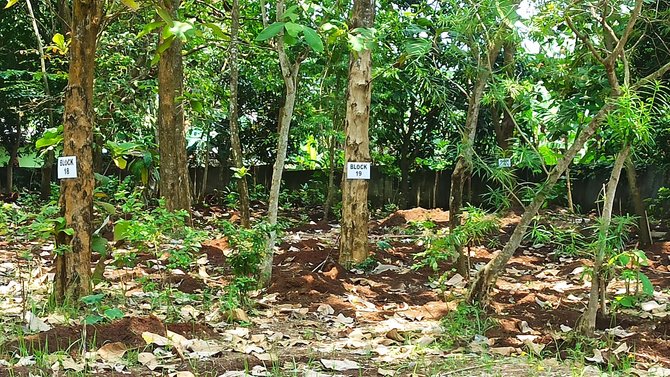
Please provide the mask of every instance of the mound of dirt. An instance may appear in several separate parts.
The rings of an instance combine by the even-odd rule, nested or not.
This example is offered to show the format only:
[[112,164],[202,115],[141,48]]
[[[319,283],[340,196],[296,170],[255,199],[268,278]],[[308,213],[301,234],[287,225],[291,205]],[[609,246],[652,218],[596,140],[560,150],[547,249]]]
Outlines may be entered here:
[[145,346],[146,342],[142,337],[142,332],[151,332],[159,335],[166,336],[166,327],[158,317],[151,315],[147,317],[128,317],[110,323],[86,326],[86,334],[83,333],[83,326],[57,326],[48,331],[24,337],[19,340],[15,340],[5,345],[5,349],[13,354],[23,347],[29,354],[38,351],[51,353],[59,351],[65,351],[72,354],[80,352],[83,346],[98,348],[107,343],[120,342],[131,348]]
[[415,208],[404,210],[398,210],[381,221],[377,227],[378,228],[386,228],[400,226],[404,225],[410,222],[423,221],[432,221],[441,224],[449,222],[449,212],[438,209],[426,209],[419,207]]

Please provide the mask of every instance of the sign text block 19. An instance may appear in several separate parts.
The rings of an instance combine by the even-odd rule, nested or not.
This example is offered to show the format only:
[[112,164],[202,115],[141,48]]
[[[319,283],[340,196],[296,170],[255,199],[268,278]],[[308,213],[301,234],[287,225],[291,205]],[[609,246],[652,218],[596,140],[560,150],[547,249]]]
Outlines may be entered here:
[[371,164],[368,162],[347,162],[347,179],[358,179],[369,180],[370,176]]
[[57,170],[59,179],[77,178],[77,167],[76,156],[68,156],[64,157],[58,157],[58,166]]

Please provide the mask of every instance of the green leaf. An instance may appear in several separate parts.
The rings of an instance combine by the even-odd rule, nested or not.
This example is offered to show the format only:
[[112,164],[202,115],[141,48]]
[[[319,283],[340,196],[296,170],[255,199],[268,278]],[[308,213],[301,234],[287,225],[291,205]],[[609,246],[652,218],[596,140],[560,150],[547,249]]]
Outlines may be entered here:
[[119,220],[114,226],[114,240],[117,241],[125,239],[127,236],[128,230],[132,224],[132,222],[127,220]]
[[171,16],[168,12],[168,11],[161,7],[156,7],[156,11],[159,16],[163,21],[169,25],[172,25],[173,21],[172,17]]
[[263,30],[255,39],[257,41],[263,41],[272,38],[278,34],[283,30],[285,23],[283,22],[275,22]]
[[432,48],[432,44],[431,40],[425,39],[414,39],[405,43],[404,48],[407,55],[412,56],[418,57],[426,55]]
[[96,201],[96,204],[100,205],[104,210],[106,212],[110,215],[114,215],[116,214],[116,210],[115,206],[107,202],[100,201]]
[[288,34],[289,34],[294,37],[296,37],[303,31],[304,27],[303,25],[298,24],[291,22],[286,22],[284,26]]
[[6,9],[7,9],[11,7],[17,3],[19,1],[17,0],[8,0],[8,1],[5,7],[3,8]]
[[174,35],[179,38],[183,41],[187,41],[187,37],[194,31],[193,25],[187,22],[173,21],[173,23],[169,30]]
[[280,19],[285,20],[289,19],[293,22],[295,22],[297,18],[297,14],[296,16],[295,11],[297,9],[297,5],[293,5],[289,7],[288,7],[285,12],[284,12],[280,18]]
[[193,111],[198,112],[202,112],[204,107],[203,104],[203,102],[198,100],[190,100],[190,104]]
[[170,37],[163,41],[158,47],[156,51],[157,55],[159,55],[166,51],[172,44],[175,38],[174,36],[170,36]]
[[85,323],[88,325],[93,325],[101,322],[105,319],[104,318],[100,316],[95,314],[93,314],[86,316],[85,321]]
[[205,23],[204,26],[210,29],[215,36],[221,39],[225,39],[227,37],[226,36],[222,28],[218,25],[214,23]]
[[105,295],[104,293],[99,293],[101,294],[97,294],[85,296],[80,298],[80,301],[87,305],[92,305],[97,304],[101,302]]
[[114,158],[113,159],[113,160],[116,166],[122,170],[126,168],[127,164],[127,162],[123,156],[119,156]]
[[132,0],[121,0],[121,2],[129,8],[133,10],[137,10],[139,9],[139,5],[136,1]]
[[654,293],[654,289],[653,285],[650,280],[644,273],[640,272],[638,272],[638,277],[639,279],[642,284],[643,292],[647,295],[652,296]]
[[95,234],[92,238],[92,246],[91,244],[92,251],[96,252],[100,254],[106,254],[107,248],[107,240],[103,237],[97,234]]
[[119,319],[124,317],[124,312],[117,308],[111,308],[106,310],[105,310],[103,314],[107,319],[112,320]]
[[308,27],[304,27],[303,33],[305,37],[307,43],[314,51],[318,52],[322,52],[324,49],[324,45],[320,37],[317,32],[313,29]]
[[138,32],[137,38],[140,38],[146,35],[163,26],[166,23],[163,21],[158,21],[147,24],[139,34]]

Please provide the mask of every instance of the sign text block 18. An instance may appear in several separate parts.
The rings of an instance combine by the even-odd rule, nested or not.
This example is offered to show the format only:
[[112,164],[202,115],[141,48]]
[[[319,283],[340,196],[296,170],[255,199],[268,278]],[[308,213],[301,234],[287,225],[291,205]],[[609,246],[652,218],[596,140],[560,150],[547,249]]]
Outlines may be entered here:
[[64,157],[58,157],[58,168],[57,170],[59,179],[77,178],[77,167],[76,156],[68,156]]

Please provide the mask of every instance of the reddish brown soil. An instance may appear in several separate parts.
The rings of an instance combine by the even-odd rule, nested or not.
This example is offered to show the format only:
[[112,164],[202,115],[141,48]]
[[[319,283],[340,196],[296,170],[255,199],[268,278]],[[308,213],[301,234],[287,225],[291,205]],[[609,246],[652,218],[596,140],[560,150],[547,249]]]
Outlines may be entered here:
[[86,326],[86,334],[84,338],[82,326],[57,326],[48,331],[24,337],[20,345],[17,340],[7,344],[5,349],[9,352],[15,352],[24,347],[30,353],[47,350],[51,353],[58,351],[65,351],[71,353],[79,353],[83,348],[84,341],[86,349],[98,348],[103,345],[109,343],[120,342],[130,347],[142,347],[147,344],[141,335],[144,331],[166,336],[166,327],[156,316],[132,317],[120,319],[111,323]]
[[405,210],[399,210],[390,215],[386,219],[381,220],[377,228],[387,228],[401,226],[410,222],[425,221],[431,221],[441,225],[446,225],[449,220],[449,213],[438,209],[426,209],[418,207],[420,208],[416,208]]

